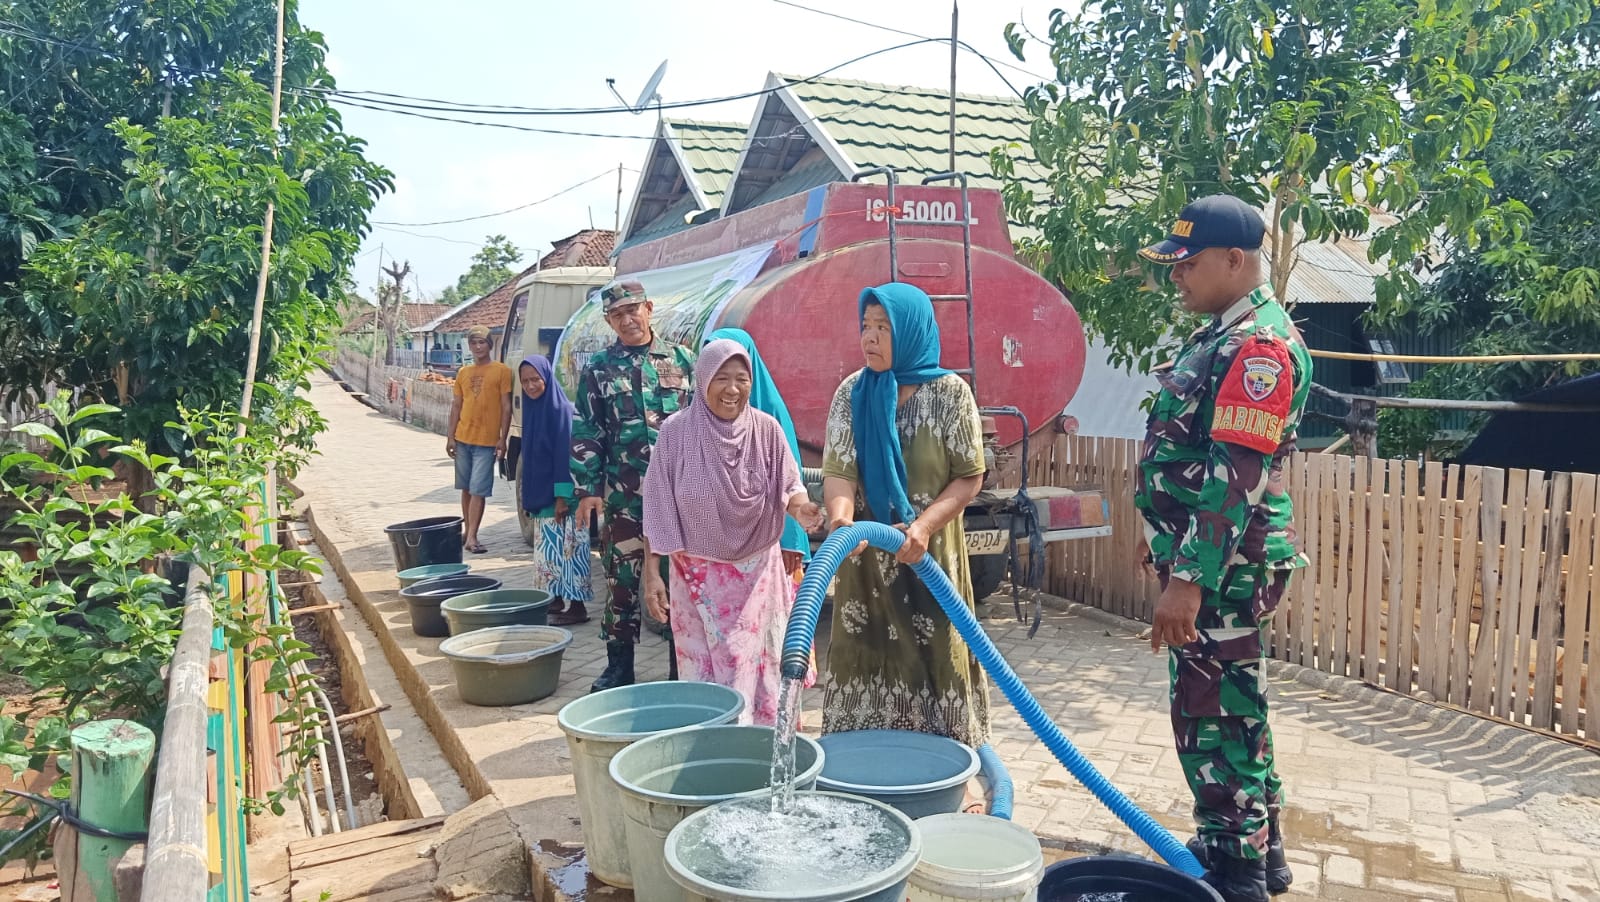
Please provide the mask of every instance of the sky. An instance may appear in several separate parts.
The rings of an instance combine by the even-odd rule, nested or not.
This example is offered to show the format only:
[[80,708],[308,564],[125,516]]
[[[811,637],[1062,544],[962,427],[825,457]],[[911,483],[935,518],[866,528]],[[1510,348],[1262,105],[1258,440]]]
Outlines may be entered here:
[[[759,91],[769,71],[804,77],[914,38],[768,0],[589,0],[585,2],[458,0],[454,2],[301,0],[299,14],[303,26],[322,32],[329,48],[328,65],[342,90],[375,91],[460,102],[546,107],[618,107],[605,79],[631,104],[659,63],[669,61],[658,92],[665,104]],[[394,172],[395,190],[380,199],[371,217],[375,224],[357,259],[354,275],[362,293],[370,297],[382,265],[410,262],[412,294],[431,299],[463,273],[488,234],[506,234],[523,252],[526,266],[554,242],[586,227],[612,228],[619,208],[617,168],[622,165],[620,212],[624,218],[657,121],[655,111],[553,116],[462,116],[532,127],[623,135],[603,138],[542,134],[435,121],[348,107],[341,109],[347,131],[368,141],[368,156]],[[1044,35],[1055,2],[967,2],[961,4],[959,36],[998,64],[1000,73],[1021,91],[1050,71],[1042,43],[1033,43],[1026,62],[1018,63],[1006,48],[1004,25],[1018,21]],[[949,44],[925,44],[872,56],[831,73],[838,77],[925,87],[945,87],[950,77]],[[887,0],[850,4],[835,0],[804,0],[805,6],[925,36],[948,36],[951,6],[939,0]],[[1009,96],[1012,90],[981,58],[963,50],[957,61],[958,92]],[[758,103],[754,98],[666,112],[669,117],[749,122]],[[435,224],[530,205],[519,211],[463,223]]]

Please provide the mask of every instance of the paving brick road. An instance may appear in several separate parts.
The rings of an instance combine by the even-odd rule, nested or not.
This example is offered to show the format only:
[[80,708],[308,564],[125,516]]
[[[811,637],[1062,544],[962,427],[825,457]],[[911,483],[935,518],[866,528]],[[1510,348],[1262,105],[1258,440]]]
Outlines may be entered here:
[[[1275,729],[1280,765],[1290,795],[1286,826],[1297,883],[1284,899],[1369,900],[1600,900],[1600,756],[1558,741],[1381,693],[1341,680],[1282,666],[1273,668]],[[579,627],[557,695],[533,705],[499,709],[470,708],[457,702],[435,640],[417,639],[404,626],[383,525],[460,510],[442,437],[396,422],[358,403],[324,376],[310,392],[331,427],[319,440],[320,456],[297,478],[321,531],[366,599],[406,662],[441,721],[433,729],[453,732],[440,742],[473,760],[462,780],[475,795],[492,790],[506,803],[530,844],[558,858],[576,841],[569,768],[553,713],[581,693],[603,665],[604,651],[594,628]],[[1130,797],[1181,836],[1190,829],[1187,795],[1172,748],[1165,702],[1165,662],[1136,637],[1141,625],[1068,603],[1053,606],[1034,640],[1010,619],[1007,603],[985,605],[986,627],[1002,652],[1066,733]],[[1016,781],[1016,818],[1058,855],[1147,850],[1054,760],[996,693],[995,746]],[[468,559],[512,586],[528,584],[530,555],[517,532],[509,483],[498,482],[481,535],[490,553]],[[664,643],[649,636],[640,658],[641,678],[665,677]],[[815,689],[806,700],[806,722],[815,732],[819,698]],[[625,897],[591,889],[589,899]]]

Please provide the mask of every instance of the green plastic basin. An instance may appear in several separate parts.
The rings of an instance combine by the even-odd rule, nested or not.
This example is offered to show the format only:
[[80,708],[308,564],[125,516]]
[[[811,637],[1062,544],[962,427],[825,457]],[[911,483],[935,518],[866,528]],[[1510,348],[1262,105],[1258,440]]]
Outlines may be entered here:
[[480,629],[514,625],[543,625],[547,623],[548,609],[552,599],[548,592],[534,589],[502,589],[466,593],[450,598],[441,604],[440,609],[448,624],[449,631],[452,636]]
[[548,626],[515,625],[473,631],[449,638],[440,643],[439,650],[450,661],[460,696],[466,703],[484,706],[503,706],[529,703],[553,694],[558,685],[563,652],[572,641],[572,634],[565,629]]

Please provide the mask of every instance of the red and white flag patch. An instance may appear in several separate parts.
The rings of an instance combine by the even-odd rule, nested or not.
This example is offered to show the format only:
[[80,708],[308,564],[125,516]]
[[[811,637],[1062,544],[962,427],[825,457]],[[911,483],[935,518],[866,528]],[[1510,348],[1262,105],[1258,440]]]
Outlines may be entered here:
[[1214,441],[1240,445],[1265,453],[1274,452],[1282,441],[1294,393],[1288,348],[1282,340],[1255,335],[1249,338],[1239,350],[1217,393],[1210,433]]

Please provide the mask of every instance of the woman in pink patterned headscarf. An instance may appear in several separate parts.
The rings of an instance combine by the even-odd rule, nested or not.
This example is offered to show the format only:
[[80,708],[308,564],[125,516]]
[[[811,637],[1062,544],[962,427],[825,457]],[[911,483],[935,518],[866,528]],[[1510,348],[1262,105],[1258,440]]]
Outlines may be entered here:
[[[720,338],[703,347],[694,373],[695,397],[691,407],[662,422],[642,491],[647,556],[644,568],[644,601],[651,615],[671,624],[681,678],[723,684],[739,690],[747,699],[741,722],[773,725],[777,714],[782,637],[794,599],[795,585],[784,567],[780,542],[787,516],[793,516],[808,530],[821,527],[822,511],[808,497],[782,427],[774,417],[749,407],[751,369],[748,354],[737,342]],[[670,558],[670,590],[659,574],[662,555]]]

